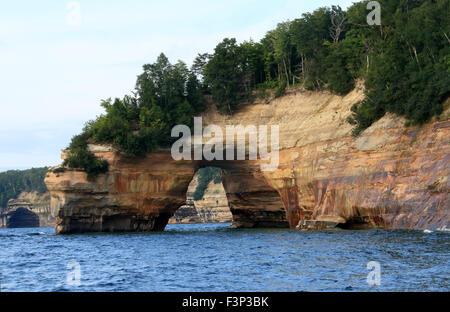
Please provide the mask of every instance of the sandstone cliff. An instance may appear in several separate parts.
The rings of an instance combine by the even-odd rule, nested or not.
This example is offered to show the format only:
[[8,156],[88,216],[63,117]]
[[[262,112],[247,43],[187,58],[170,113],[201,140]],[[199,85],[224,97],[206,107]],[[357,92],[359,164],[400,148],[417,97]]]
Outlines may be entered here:
[[263,102],[247,106],[233,116],[220,116],[213,107],[204,114],[204,124],[230,125],[280,125],[280,164],[274,172],[260,172],[260,161],[174,161],[168,152],[151,153],[144,159],[127,159],[108,147],[93,147],[96,155],[106,158],[110,164],[110,171],[89,182],[84,172],[73,170],[57,173],[48,172],[46,183],[51,195],[52,209],[58,213],[56,233],[102,231],[162,230],[178,207],[185,203],[188,186],[197,169],[205,165],[221,167],[223,171],[223,183],[235,227],[296,227],[302,229],[318,229],[337,226],[345,228],[366,228],[375,227],[413,229],[449,229],[450,212],[449,191],[450,155],[450,123],[448,109],[439,120],[420,127],[404,127],[404,119],[388,114],[356,138],[351,136],[351,127],[346,121],[352,105],[363,98],[362,90],[356,89],[343,97],[324,92],[294,91],[267,104]]

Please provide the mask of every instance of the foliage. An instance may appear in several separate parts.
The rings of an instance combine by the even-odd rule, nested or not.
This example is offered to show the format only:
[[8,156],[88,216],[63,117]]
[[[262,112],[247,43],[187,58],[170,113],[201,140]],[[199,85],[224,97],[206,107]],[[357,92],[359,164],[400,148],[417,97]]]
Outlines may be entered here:
[[91,179],[97,175],[106,172],[108,169],[108,163],[104,160],[99,159],[92,153],[88,150],[87,145],[87,141],[90,135],[91,135],[89,126],[88,124],[82,134],[73,137],[70,147],[68,148],[66,157],[62,165],[72,168],[83,169],[88,174],[88,178]]
[[45,176],[48,170],[48,167],[41,168],[34,168],[26,170],[12,170],[0,173],[0,207],[6,207],[8,200],[15,198],[22,192],[31,192],[35,191],[41,194],[47,191],[44,181]]
[[283,96],[285,93],[286,88],[287,84],[285,80],[282,80],[277,87],[274,95],[276,99],[277,98]]
[[222,172],[220,168],[212,167],[206,167],[198,170],[197,174],[198,176],[198,183],[193,195],[194,200],[199,200],[203,198],[205,192],[207,187],[212,180],[215,184],[220,183],[221,183],[222,179]]
[[86,151],[87,142],[111,143],[129,156],[141,156],[160,146],[169,146],[173,141],[170,135],[171,128],[178,123],[191,126],[193,117],[205,109],[205,95],[211,95],[221,113],[233,114],[244,102],[249,102],[255,89],[263,97],[267,97],[266,88],[274,89],[275,96],[282,96],[287,88],[301,84],[305,89],[319,90],[326,89],[343,96],[354,88],[356,79],[365,80],[366,99],[353,107],[349,122],[355,125],[354,134],[358,134],[388,112],[407,117],[408,123],[417,124],[424,123],[443,112],[442,103],[450,96],[450,43],[449,0],[380,0],[382,21],[380,25],[368,26],[366,19],[369,12],[366,8],[368,0],[352,4],[346,11],[337,6],[319,8],[296,19],[278,24],[276,28],[269,31],[258,43],[251,40],[239,43],[233,38],[226,38],[217,45],[212,54],[206,53],[197,55],[190,70],[181,60],[172,65],[165,55],[161,54],[154,64],[146,64],[137,79],[135,93],[122,99],[108,100],[101,102],[106,112],[95,120],[88,123],[81,137],[76,137],[69,148],[70,158],[66,164],[70,166],[79,166],[93,173],[105,171],[105,166]]
[[203,54],[202,73],[206,87],[212,94],[221,112],[232,113],[238,109],[240,104],[249,98],[249,89],[257,90],[261,95],[268,84],[274,89],[276,96],[284,95],[284,89],[300,82],[306,89],[319,90],[324,88],[343,96],[354,88],[356,79],[361,78],[365,79],[367,99],[355,106],[350,122],[356,126],[354,133],[358,133],[383,116],[385,112],[392,112],[406,117],[410,123],[423,123],[442,112],[442,103],[449,95],[450,38],[449,5],[449,0],[427,0],[405,1],[385,0],[381,2],[382,26],[369,26],[366,21],[367,14],[366,1],[355,3],[346,12],[338,6],[320,8],[297,19],[281,23],[273,30],[269,31],[260,42],[247,41],[239,44],[232,38],[227,38],[218,44],[213,54]]
[[94,178],[97,174],[106,172],[108,168],[106,161],[101,160],[88,150],[88,143],[107,143],[111,144],[130,157],[140,157],[160,146],[168,146],[173,142],[170,133],[173,126],[179,124],[192,125],[192,115],[204,109],[204,102],[201,90],[201,84],[193,72],[189,71],[186,65],[180,61],[172,65],[164,54],[161,54],[155,63],[143,65],[143,74],[138,76],[136,84],[136,92],[134,96],[126,96],[122,99],[109,99],[102,101],[102,105],[106,112],[95,120],[88,122],[80,135],[74,137],[67,151],[67,156],[64,165],[71,168],[77,168],[85,170],[90,178]]
[[367,56],[370,61],[366,76],[366,99],[353,108],[353,115],[349,121],[357,126],[354,131],[355,136],[387,112],[390,112],[407,117],[408,123],[419,124],[429,121],[432,117],[440,114],[443,108],[442,104],[449,95],[450,77],[450,65],[448,61],[450,53],[450,42],[448,38],[450,31],[449,14],[449,1],[443,0],[436,1],[425,1],[403,2],[397,4],[392,1],[385,1],[381,3],[383,19],[386,24],[380,27],[379,33],[369,32],[364,33],[365,40],[371,42]]
[[206,65],[204,72],[205,76],[205,81],[211,91],[213,96],[217,103],[217,106],[220,111],[231,113],[235,111],[237,105],[241,99],[243,91],[243,86],[242,82],[244,78],[244,74],[240,57],[240,50],[234,38],[232,39],[225,38],[222,42],[217,45],[215,49],[214,54],[211,59]]

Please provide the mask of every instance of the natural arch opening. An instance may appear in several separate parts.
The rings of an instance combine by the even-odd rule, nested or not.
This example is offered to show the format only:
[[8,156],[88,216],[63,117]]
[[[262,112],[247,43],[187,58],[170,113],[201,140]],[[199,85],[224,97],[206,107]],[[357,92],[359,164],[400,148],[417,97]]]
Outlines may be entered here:
[[39,227],[39,218],[37,214],[25,208],[19,208],[13,212],[11,212],[7,221],[7,227],[10,228],[18,228],[35,227]]
[[204,223],[231,222],[233,227],[240,228],[290,228],[286,216],[286,210],[278,192],[266,183],[262,175],[256,174],[257,170],[249,167],[249,161],[215,161],[212,167],[207,165],[197,171],[188,188],[186,204],[180,207],[168,223]]
[[223,223],[232,221],[232,214],[229,207],[227,197],[222,182],[222,172],[221,168],[208,166],[197,170],[192,180],[189,185],[186,195],[186,203],[177,209],[173,217],[169,220],[169,224],[180,223]]

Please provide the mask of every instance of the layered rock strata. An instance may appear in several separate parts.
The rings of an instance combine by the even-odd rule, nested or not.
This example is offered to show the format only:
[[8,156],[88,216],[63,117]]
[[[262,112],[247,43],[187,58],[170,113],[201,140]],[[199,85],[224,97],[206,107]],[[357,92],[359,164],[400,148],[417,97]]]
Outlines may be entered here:
[[356,89],[343,97],[324,92],[294,91],[267,104],[263,102],[247,106],[232,116],[219,115],[213,107],[203,115],[203,123],[220,125],[224,130],[226,125],[278,125],[280,129],[279,166],[275,171],[260,171],[261,160],[223,161],[174,161],[169,152],[150,153],[144,159],[127,159],[109,147],[91,146],[97,156],[105,158],[110,164],[110,171],[89,182],[84,172],[75,170],[56,173],[48,172],[46,183],[51,195],[51,209],[57,212],[56,233],[66,233],[96,231],[139,231],[162,230],[178,208],[185,203],[188,186],[198,168],[205,166],[222,167],[224,187],[235,227],[287,227],[303,229],[321,229],[333,227],[354,228],[446,229],[450,227],[449,177],[450,171],[450,122],[448,109],[442,114],[441,119],[420,127],[404,127],[404,119],[388,114],[355,138],[351,134],[352,127],[346,122],[351,106],[364,98],[362,90]]

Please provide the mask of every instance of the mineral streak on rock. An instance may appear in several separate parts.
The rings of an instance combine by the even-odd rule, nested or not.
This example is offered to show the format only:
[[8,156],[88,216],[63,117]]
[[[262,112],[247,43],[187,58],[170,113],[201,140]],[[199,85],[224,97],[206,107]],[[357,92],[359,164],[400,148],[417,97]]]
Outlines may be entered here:
[[325,92],[292,92],[267,104],[263,102],[247,106],[232,116],[219,115],[213,106],[203,116],[203,124],[230,125],[280,125],[280,163],[277,170],[261,172],[260,161],[174,161],[168,152],[152,153],[143,159],[127,159],[108,147],[95,146],[95,154],[109,160],[110,172],[99,176],[93,181],[88,181],[84,172],[71,169],[61,173],[48,172],[46,183],[51,195],[51,207],[57,214],[56,233],[99,231],[148,231],[163,230],[168,220],[180,206],[186,202],[186,191],[197,169],[204,166],[215,166],[223,169],[223,183],[235,227],[287,227],[303,229],[322,229],[336,226],[351,229],[357,228],[440,229],[450,228],[449,176],[450,170],[450,131],[449,108],[441,115],[441,119],[420,127],[404,127],[404,119],[388,114],[355,138],[351,134],[352,127],[345,121],[351,112],[350,107],[365,97],[359,88],[342,97]]

